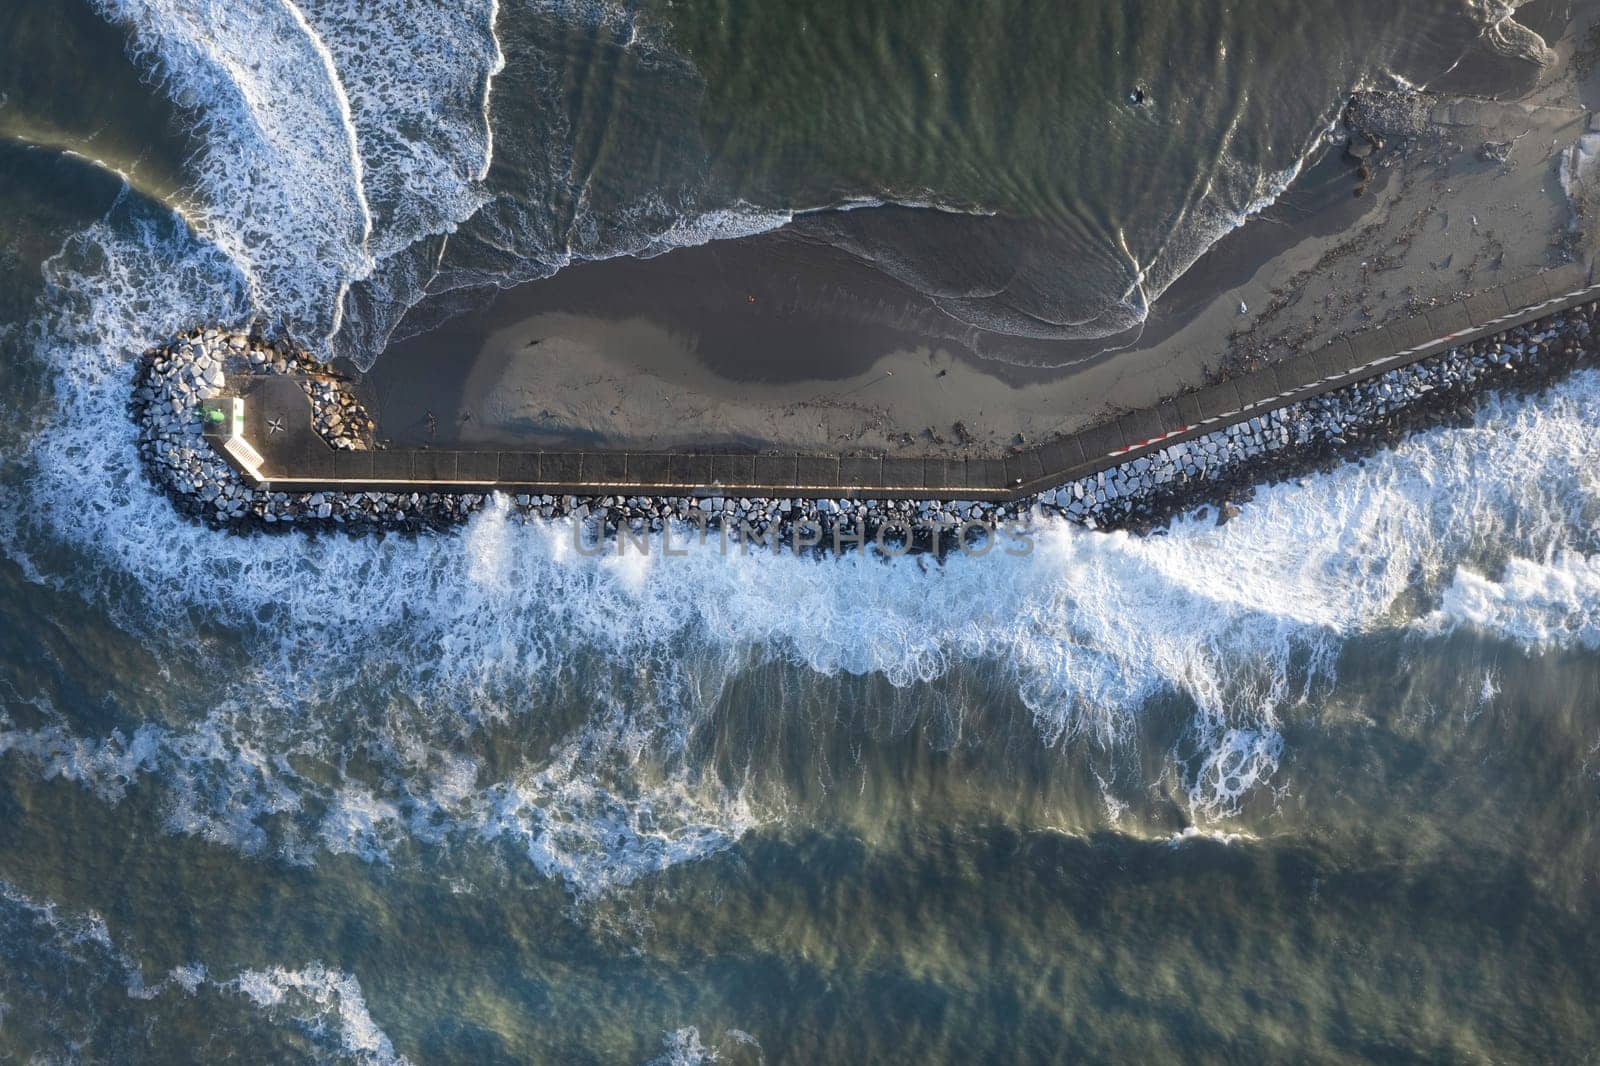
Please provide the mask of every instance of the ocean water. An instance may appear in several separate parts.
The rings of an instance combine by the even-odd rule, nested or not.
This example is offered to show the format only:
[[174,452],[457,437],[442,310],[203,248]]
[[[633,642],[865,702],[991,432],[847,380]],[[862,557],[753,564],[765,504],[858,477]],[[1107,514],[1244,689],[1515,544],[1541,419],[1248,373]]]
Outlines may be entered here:
[[[675,1062],[1586,1058],[1597,1044],[1600,753],[1600,375],[1584,371],[1538,396],[1489,400],[1470,426],[1424,434],[1366,462],[1266,490],[1225,527],[1191,518],[1148,540],[1045,525],[1027,556],[921,559],[579,555],[564,523],[525,523],[497,502],[455,535],[414,538],[223,537],[180,521],[142,478],[125,404],[132,358],[167,331],[195,321],[270,320],[363,363],[483,286],[540,276],[580,258],[649,253],[780,225],[811,226],[950,300],[950,311],[1016,330],[1122,328],[1202,247],[1285,181],[1353,86],[1437,78],[1470,49],[1540,58],[1505,9],[1448,3],[1004,5],[978,19],[967,5],[724,4],[16,2],[0,20],[0,802],[0,1055],[23,1062]],[[1030,261],[989,284],[1023,229]],[[905,207],[928,215],[927,230],[873,222]],[[1043,285],[1064,260],[1083,265],[1077,286]]]

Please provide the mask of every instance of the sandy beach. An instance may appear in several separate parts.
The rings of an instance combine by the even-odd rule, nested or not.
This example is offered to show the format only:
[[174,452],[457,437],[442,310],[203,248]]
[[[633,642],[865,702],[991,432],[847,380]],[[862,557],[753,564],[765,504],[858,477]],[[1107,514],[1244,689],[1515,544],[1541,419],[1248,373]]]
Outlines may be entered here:
[[[1590,127],[1589,106],[1600,93],[1585,23],[1570,27],[1536,86],[1508,83],[1505,71],[1455,72],[1450,92],[1367,96],[1325,137],[1325,148],[1272,206],[1220,240],[1156,302],[1138,335],[1099,342],[1026,339],[977,329],[943,311],[936,301],[818,238],[825,227],[804,217],[775,232],[675,251],[663,256],[577,264],[545,280],[502,291],[485,309],[393,346],[361,381],[387,438],[404,443],[564,445],[637,449],[734,447],[776,451],[830,448],[894,455],[991,455],[1157,402],[1237,369],[1292,358],[1332,337],[1372,328],[1406,313],[1516,279],[1593,252],[1572,201],[1586,196],[1566,159]],[[877,207],[883,224],[915,224],[916,210]]]

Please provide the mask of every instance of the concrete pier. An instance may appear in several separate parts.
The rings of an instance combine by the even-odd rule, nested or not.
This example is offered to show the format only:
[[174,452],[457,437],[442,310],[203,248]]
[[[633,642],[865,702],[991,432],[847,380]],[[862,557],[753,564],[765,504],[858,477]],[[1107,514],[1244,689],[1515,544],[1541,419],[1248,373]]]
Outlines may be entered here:
[[868,499],[955,499],[1002,502],[1027,497],[1279,408],[1375,377],[1471,341],[1600,298],[1587,267],[1570,264],[1349,338],[1339,337],[1321,349],[1175,398],[1154,408],[1127,412],[1077,433],[995,458],[952,460],[840,454],[716,454],[583,451],[445,450],[410,448],[336,452],[313,427],[310,400],[293,374],[234,378],[243,409],[242,447],[225,449],[229,461],[260,489],[285,492],[508,492],[591,496],[790,497]]

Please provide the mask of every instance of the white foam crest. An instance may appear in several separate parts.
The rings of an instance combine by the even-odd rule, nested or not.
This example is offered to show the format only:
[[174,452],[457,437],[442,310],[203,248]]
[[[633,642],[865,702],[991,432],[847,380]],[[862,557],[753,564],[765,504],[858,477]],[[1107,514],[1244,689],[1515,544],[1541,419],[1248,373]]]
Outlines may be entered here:
[[[190,731],[167,733],[164,739],[161,782],[168,793],[167,826],[172,831],[196,836],[252,855],[266,851],[273,838],[261,823],[278,815],[291,815],[302,810],[304,788],[283,757],[268,754],[212,717]],[[309,862],[291,823],[276,851],[288,861]]]
[[1498,671],[1492,670],[1486,670],[1480,686],[1479,699],[1479,705],[1480,709],[1493,702],[1501,692]]
[[458,0],[445,4],[411,0],[299,0],[301,11],[327,49],[331,62],[348,94],[352,128],[361,159],[364,189],[374,215],[371,251],[374,259],[386,258],[423,235],[448,232],[480,206],[484,198],[480,185],[493,159],[488,113],[491,80],[506,66],[494,29],[497,5],[493,0]]
[[757,824],[757,818],[743,801],[720,790],[697,789],[682,775],[646,786],[632,773],[638,758],[629,759],[627,738],[618,736],[615,723],[603,739],[591,732],[557,752],[548,765],[486,790],[485,802],[474,813],[479,839],[512,841],[545,877],[561,879],[579,900],[591,899],[672,867],[724,850]]
[[0,901],[4,902],[12,915],[22,917],[30,923],[48,931],[50,938],[63,948],[77,948],[88,946],[110,953],[120,961],[122,957],[116,950],[105,921],[97,912],[63,913],[53,901],[38,901],[8,881],[0,881]]
[[[800,216],[850,211],[889,206],[975,216],[993,215],[993,211],[974,207],[946,204],[930,196],[922,199],[900,198],[854,197],[820,205],[789,208],[773,208],[741,200],[719,207],[705,207],[682,214],[657,196],[643,199],[632,213],[638,220],[672,218],[671,224],[658,232],[652,232],[648,226],[641,226],[637,244],[613,250],[608,255],[632,255],[646,259],[679,249],[699,246],[713,242],[745,238],[779,230]],[[566,266],[575,258],[589,258],[593,255],[568,256]]]
[[358,979],[353,975],[316,962],[294,971],[280,967],[261,970],[244,970],[230,984],[231,988],[272,1013],[287,1012],[310,1033],[321,1036],[332,1024],[342,1058],[371,1066],[398,1066],[411,1061],[396,1052],[389,1038],[375,1022],[366,1005]]
[[53,725],[36,730],[6,730],[0,733],[0,757],[13,756],[27,760],[43,780],[59,779],[70,781],[90,790],[102,800],[115,804],[123,799],[130,784],[144,774],[155,770],[162,731],[152,726],[141,727],[129,738],[119,731],[102,740],[77,736],[61,725]]
[[374,267],[367,247],[373,223],[364,189],[364,169],[349,99],[326,43],[291,1],[243,5],[223,0],[95,0],[98,11],[128,31],[133,56],[157,76],[174,102],[192,116],[201,147],[192,164],[196,170],[197,227],[245,271],[256,311],[286,320],[323,343],[338,330],[345,287]]
[[[276,816],[300,812],[307,787],[280,757],[263,755],[248,738],[214,714],[188,730],[175,730],[147,722],[128,735],[117,729],[101,739],[77,736],[58,723],[32,730],[8,729],[0,733],[0,755],[22,759],[40,779],[71,781],[113,806],[123,800],[132,786],[144,779],[158,780],[165,794],[165,822],[170,831],[197,836],[251,855],[265,851],[271,839],[264,822]],[[307,861],[292,825],[283,831],[278,853],[293,861]],[[345,815],[353,842],[357,815],[353,810]],[[335,843],[343,842],[333,834],[329,848]]]
[[[257,1007],[287,1019],[314,1038],[332,1043],[331,1051],[340,1058],[368,1066],[399,1066],[410,1061],[396,1052],[389,1038],[372,1017],[356,976],[315,962],[300,968],[247,969],[226,980],[211,978],[204,963],[194,962],[174,967],[158,982],[146,983],[138,960],[115,941],[102,917],[94,911],[67,912],[52,901],[35,899],[7,881],[0,881],[0,927],[7,935],[2,975],[20,974],[33,997],[55,993],[60,999],[96,989],[103,981],[121,979],[130,1000],[153,1001],[175,989],[190,997],[206,987],[243,996]],[[54,981],[41,989],[27,978],[46,965]],[[60,1007],[59,998],[47,1003],[52,1012]],[[96,1005],[88,1017],[101,1013]]]
[[789,210],[770,209],[744,202],[679,217],[664,232],[650,238],[636,254],[644,258],[678,249],[703,245],[714,241],[738,239],[776,230],[792,222],[797,212]]
[[1268,728],[1227,728],[1202,719],[1192,728],[1199,729],[1197,766],[1185,773],[1191,809],[1214,817],[1236,812],[1244,799],[1276,774],[1285,744],[1278,731]]
[[1177,848],[1202,841],[1230,846],[1237,843],[1254,839],[1247,834],[1204,828],[1191,825],[1169,835],[1167,841],[1168,847]]
[[335,792],[320,825],[319,834],[326,849],[333,854],[350,854],[372,863],[389,864],[392,849],[403,828],[403,818],[399,805],[394,801],[377,796],[369,789],[355,785],[345,785]]
[[664,1034],[662,1039],[663,1049],[660,1055],[649,1060],[646,1066],[700,1066],[718,1061],[720,1057],[714,1048],[708,1048],[703,1044],[698,1027],[688,1026]]
[[[311,859],[292,818],[272,820],[301,813],[308,797],[315,798],[315,787],[290,770],[282,756],[264,756],[247,737],[214,714],[188,730],[174,730],[148,722],[129,735],[117,730],[102,738],[78,737],[61,725],[0,732],[0,755],[24,760],[36,777],[72,781],[108,804],[116,805],[139,780],[153,782],[162,790],[165,827],[172,832],[195,836],[249,855],[262,854],[275,842],[277,855],[291,862],[305,864]],[[344,808],[336,798],[328,813],[324,839],[332,852],[353,851],[358,843],[358,811],[349,800]],[[342,836],[335,829],[342,823],[348,827]]]
[[[119,803],[138,780],[161,792],[166,828],[253,855],[272,854],[295,865],[315,862],[313,840],[326,852],[386,865],[407,838],[428,845],[508,843],[545,877],[562,882],[580,901],[726,849],[759,822],[744,801],[713,783],[698,783],[682,770],[647,781],[640,768],[647,754],[671,743],[658,727],[634,727],[618,709],[580,733],[542,764],[528,764],[501,781],[478,788],[479,764],[471,756],[432,749],[395,753],[405,764],[378,787],[344,778],[328,786],[292,771],[285,753],[262,753],[259,733],[281,722],[281,713],[269,712],[259,721],[230,722],[217,713],[190,729],[177,730],[146,724],[128,738],[118,731],[99,739],[76,737],[59,725],[0,732],[0,755],[23,759],[39,778],[70,780],[109,804]],[[335,769],[348,750],[311,730],[301,736],[271,738]]]
[[[191,995],[205,982],[205,966],[195,963],[175,967],[156,984],[147,983],[137,960],[115,941],[103,917],[95,910],[65,911],[53,901],[36,899],[8,881],[0,881],[0,927],[5,945],[0,977],[24,974],[43,963],[56,972],[83,978],[83,984],[92,988],[105,981],[120,979],[130,999],[153,1000],[174,986]],[[35,985],[27,991],[37,997],[43,990]],[[69,978],[67,991],[78,982]]]
[[[1515,557],[1507,562],[1498,580],[1465,568],[1459,570],[1450,586],[1444,591],[1438,610],[1420,623],[1421,629],[1445,629],[1463,625],[1515,641],[1532,650],[1581,648],[1600,649],[1600,556],[1571,551],[1561,551],[1544,562]],[[1485,679],[1486,693],[1492,681]]]
[[889,206],[973,216],[988,216],[996,213],[988,209],[944,203],[931,196],[924,198],[883,198],[859,196],[821,205],[791,208],[772,208],[742,200],[720,207],[712,207],[674,216],[673,209],[659,198],[648,198],[636,211],[642,217],[674,217],[673,222],[664,231],[643,237],[640,246],[625,253],[647,258],[679,249],[698,246],[717,241],[741,239],[777,230],[793,222],[797,216],[844,212]]
[[506,59],[495,32],[500,12],[500,0],[488,0],[487,20],[494,52],[494,59],[484,77],[480,109],[483,133],[483,152],[482,161],[476,174],[476,180],[482,182],[487,180],[491,171],[494,157],[494,136],[492,102],[494,78],[503,71],[506,65]]
[[0,989],[17,993],[28,1009],[37,1012],[34,1022],[48,1014],[50,1035],[61,1053],[57,1058],[36,1049],[33,1061],[78,1061],[82,1046],[92,1045],[101,1010],[95,1000],[97,991],[106,984],[121,982],[131,1000],[151,1000],[172,986],[186,987],[196,968],[182,966],[154,985],[147,984],[136,960],[115,942],[104,919],[95,910],[67,911],[50,900],[39,900],[7,881],[0,883]]
[[[208,0],[99,0],[102,13],[129,29],[135,57],[159,77],[176,103],[192,114],[202,146],[196,160],[196,223],[248,273],[254,312],[301,329],[317,350],[371,360],[363,346],[382,344],[421,289],[413,268],[398,261],[418,240],[450,232],[485,203],[484,183],[493,160],[490,90],[506,61],[494,32],[498,0],[466,0],[450,5],[391,0],[379,5],[348,0],[280,0],[276,5],[237,5]],[[359,322],[346,338],[340,331],[352,282],[367,281]],[[320,72],[307,93],[306,70]]]

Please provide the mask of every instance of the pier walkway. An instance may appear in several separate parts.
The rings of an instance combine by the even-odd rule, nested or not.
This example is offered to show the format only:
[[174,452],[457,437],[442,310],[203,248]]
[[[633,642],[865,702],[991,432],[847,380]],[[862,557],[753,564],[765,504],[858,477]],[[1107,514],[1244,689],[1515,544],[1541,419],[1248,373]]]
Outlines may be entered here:
[[257,453],[244,463],[233,453],[228,459],[261,487],[275,491],[504,492],[590,496],[687,496],[958,499],[1004,501],[1037,493],[1274,409],[1356,383],[1471,341],[1600,298],[1587,267],[1570,264],[1364,333],[1335,339],[1319,350],[1182,395],[1153,408],[1128,412],[1077,432],[997,458],[925,459],[849,454],[719,454],[594,451],[443,450],[418,448],[336,452],[313,428],[310,401],[294,377],[274,375],[241,379],[245,442]]

